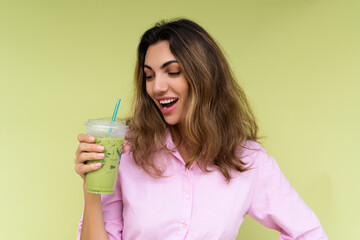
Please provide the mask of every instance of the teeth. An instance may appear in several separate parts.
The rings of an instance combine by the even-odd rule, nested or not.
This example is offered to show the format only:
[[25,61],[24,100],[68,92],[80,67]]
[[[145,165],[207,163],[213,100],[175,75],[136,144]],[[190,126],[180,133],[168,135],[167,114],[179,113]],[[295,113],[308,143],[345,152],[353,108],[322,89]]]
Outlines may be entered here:
[[162,104],[167,104],[175,101],[177,99],[168,99],[166,100],[160,100],[159,103]]

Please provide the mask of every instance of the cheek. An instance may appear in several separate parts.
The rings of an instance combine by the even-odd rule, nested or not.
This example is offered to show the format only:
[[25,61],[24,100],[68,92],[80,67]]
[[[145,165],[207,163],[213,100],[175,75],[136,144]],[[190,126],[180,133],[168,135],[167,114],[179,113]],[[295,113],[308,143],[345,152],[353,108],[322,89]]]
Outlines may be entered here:
[[148,82],[146,82],[145,85],[145,89],[148,95],[151,96],[152,96],[152,92],[151,91],[152,87],[150,83]]
[[183,90],[182,88],[183,97],[184,95],[186,99],[187,98],[189,93],[189,85],[187,81],[183,84]]

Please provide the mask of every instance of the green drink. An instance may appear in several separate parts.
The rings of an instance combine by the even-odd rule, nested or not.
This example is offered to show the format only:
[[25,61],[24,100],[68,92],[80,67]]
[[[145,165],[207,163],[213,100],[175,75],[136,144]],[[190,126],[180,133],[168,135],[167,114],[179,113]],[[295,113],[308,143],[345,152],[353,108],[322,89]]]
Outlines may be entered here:
[[[86,174],[86,188],[88,192],[102,194],[113,194],[116,183],[120,158],[124,139],[122,138],[96,138],[95,143],[104,146],[104,150],[105,158],[99,161],[102,163],[101,168]],[[100,162],[95,160],[93,161],[88,161],[87,164],[91,163]]]
[[122,149],[125,135],[126,127],[125,122],[121,120],[118,120],[114,122],[110,121],[107,119],[99,119],[97,120],[90,120],[85,123],[87,127],[87,133],[92,135],[96,138],[95,143],[104,146],[104,150],[105,158],[101,160],[97,160],[87,161],[86,164],[101,162],[102,164],[101,168],[94,171],[88,172],[86,175],[86,186],[87,192],[101,194],[113,194],[115,188]]

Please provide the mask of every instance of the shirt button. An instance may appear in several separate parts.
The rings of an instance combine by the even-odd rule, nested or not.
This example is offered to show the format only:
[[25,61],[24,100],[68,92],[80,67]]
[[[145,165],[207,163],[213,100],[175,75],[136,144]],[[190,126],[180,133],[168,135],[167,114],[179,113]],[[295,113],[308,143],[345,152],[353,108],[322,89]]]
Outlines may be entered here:
[[185,197],[187,198],[185,199],[188,199],[190,198],[190,195],[188,194],[187,193]]
[[186,222],[183,222],[183,228],[187,228],[187,226],[188,226]]

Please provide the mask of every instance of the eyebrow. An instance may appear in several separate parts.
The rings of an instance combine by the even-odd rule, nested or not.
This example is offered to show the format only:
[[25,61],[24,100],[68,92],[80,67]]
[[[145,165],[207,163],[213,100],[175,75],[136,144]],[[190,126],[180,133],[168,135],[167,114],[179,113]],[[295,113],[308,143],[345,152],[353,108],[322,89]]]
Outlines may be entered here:
[[[159,68],[163,69],[169,65],[173,63],[178,63],[178,61],[176,60],[171,60],[166,62]],[[154,70],[149,66],[144,64],[144,67],[149,69],[152,70]]]

